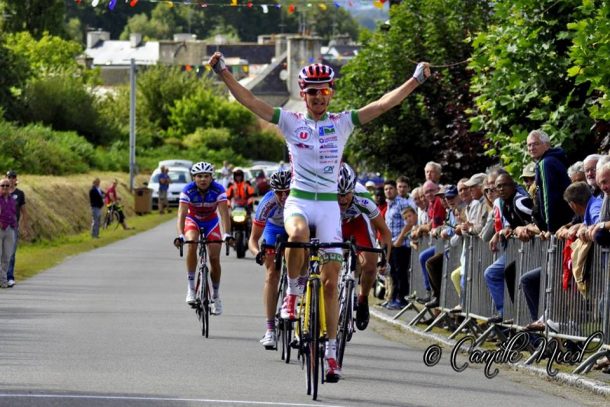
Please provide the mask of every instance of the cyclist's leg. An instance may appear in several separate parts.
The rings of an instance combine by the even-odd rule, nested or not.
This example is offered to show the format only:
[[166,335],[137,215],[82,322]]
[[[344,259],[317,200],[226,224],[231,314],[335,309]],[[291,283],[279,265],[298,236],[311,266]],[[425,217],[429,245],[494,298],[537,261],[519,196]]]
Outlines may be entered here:
[[[195,302],[195,277],[197,265],[197,245],[189,244],[187,247],[186,261],[187,277],[188,284],[187,289],[187,303],[191,304]],[[184,231],[185,239],[190,241],[199,239],[199,226],[195,220],[187,216],[185,223]]]
[[[210,275],[214,292],[213,298],[217,298],[221,277],[220,252],[222,244],[217,243],[208,245],[208,252],[210,264]],[[216,218],[203,222],[202,225],[206,238],[210,240],[222,240],[219,218],[217,216]]]
[[[290,242],[308,242],[309,238],[309,233],[308,218],[306,210],[307,203],[302,200],[289,196],[285,203],[284,214],[284,226]],[[289,280],[294,280],[289,282],[288,289],[288,294],[296,294],[296,282],[305,261],[305,251],[302,249],[294,249],[286,248],[285,253]]]

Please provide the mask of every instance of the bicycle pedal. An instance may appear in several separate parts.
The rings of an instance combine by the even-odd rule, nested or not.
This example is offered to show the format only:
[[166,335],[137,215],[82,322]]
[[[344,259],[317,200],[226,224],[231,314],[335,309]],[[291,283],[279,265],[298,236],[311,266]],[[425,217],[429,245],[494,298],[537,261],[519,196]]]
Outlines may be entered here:
[[277,347],[275,346],[270,345],[269,346],[265,346],[263,347],[267,350],[277,350]]

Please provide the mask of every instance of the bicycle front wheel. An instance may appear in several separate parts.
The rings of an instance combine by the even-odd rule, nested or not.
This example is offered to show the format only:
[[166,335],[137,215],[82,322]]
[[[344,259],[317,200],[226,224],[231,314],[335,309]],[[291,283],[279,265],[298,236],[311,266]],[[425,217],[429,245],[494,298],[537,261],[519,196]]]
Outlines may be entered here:
[[318,387],[321,367],[320,364],[320,323],[319,306],[320,280],[314,279],[311,283],[311,301],[309,305],[310,309],[309,330],[310,337],[309,346],[311,381],[312,399],[317,401]]
[[338,324],[337,341],[337,361],[340,368],[343,364],[343,359],[347,341],[350,334],[350,323],[353,317],[353,304],[354,280],[347,280],[341,292],[340,297],[341,302],[340,305],[340,311]]
[[208,338],[209,334],[209,326],[210,304],[210,300],[208,278],[208,271],[207,266],[204,265],[200,271],[200,280],[198,296],[198,300],[200,308],[202,329],[201,332],[203,337]]

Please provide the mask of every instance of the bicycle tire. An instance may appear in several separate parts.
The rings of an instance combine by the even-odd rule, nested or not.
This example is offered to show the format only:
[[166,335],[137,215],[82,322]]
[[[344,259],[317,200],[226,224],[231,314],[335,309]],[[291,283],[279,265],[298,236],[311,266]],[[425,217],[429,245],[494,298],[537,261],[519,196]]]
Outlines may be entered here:
[[202,334],[205,338],[209,338],[209,324],[210,306],[209,289],[209,285],[207,279],[208,271],[207,266],[204,265],[200,271],[201,281],[200,287],[200,291],[198,295],[200,301],[201,311]]
[[[281,317],[281,313],[282,301],[284,296],[285,286],[285,281],[284,274],[281,272],[276,299],[275,327],[275,333],[277,342],[281,343],[281,360],[285,360],[285,348],[286,344],[284,334],[286,323]],[[276,350],[279,350],[279,346],[276,345]]]
[[114,230],[118,229],[120,222],[120,217],[118,212],[114,211],[113,211],[112,215],[111,224],[108,226],[113,225]]
[[300,319],[299,324],[299,333],[300,337],[299,346],[299,357],[301,361],[301,365],[302,369],[305,368],[306,384],[306,394],[311,396],[312,387],[312,383],[311,356],[309,344],[309,336],[304,334],[304,321]]
[[312,399],[317,400],[319,377],[320,379],[320,338],[319,305],[320,283],[320,279],[313,279],[311,286],[312,291],[311,295],[310,312],[310,343],[309,341],[311,369],[312,376],[311,378],[312,388]]
[[106,230],[112,221],[112,212],[108,211],[107,211],[105,215],[102,223],[102,228]]
[[343,364],[344,354],[347,342],[350,335],[349,331],[350,327],[350,321],[353,317],[353,303],[354,280],[348,280],[342,290],[340,298],[341,299],[337,338],[337,361],[340,368]]

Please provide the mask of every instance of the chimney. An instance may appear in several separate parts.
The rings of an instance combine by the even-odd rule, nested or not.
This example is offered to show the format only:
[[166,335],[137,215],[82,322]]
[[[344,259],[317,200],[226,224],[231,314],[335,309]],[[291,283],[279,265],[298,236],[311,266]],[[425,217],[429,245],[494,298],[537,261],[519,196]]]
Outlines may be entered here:
[[106,31],[101,31],[97,30],[99,31],[91,31],[87,32],[87,48],[93,48],[95,47],[101,42],[110,40],[110,33]]
[[142,41],[142,34],[140,33],[130,33],[130,45],[132,48],[136,48],[141,45]]

